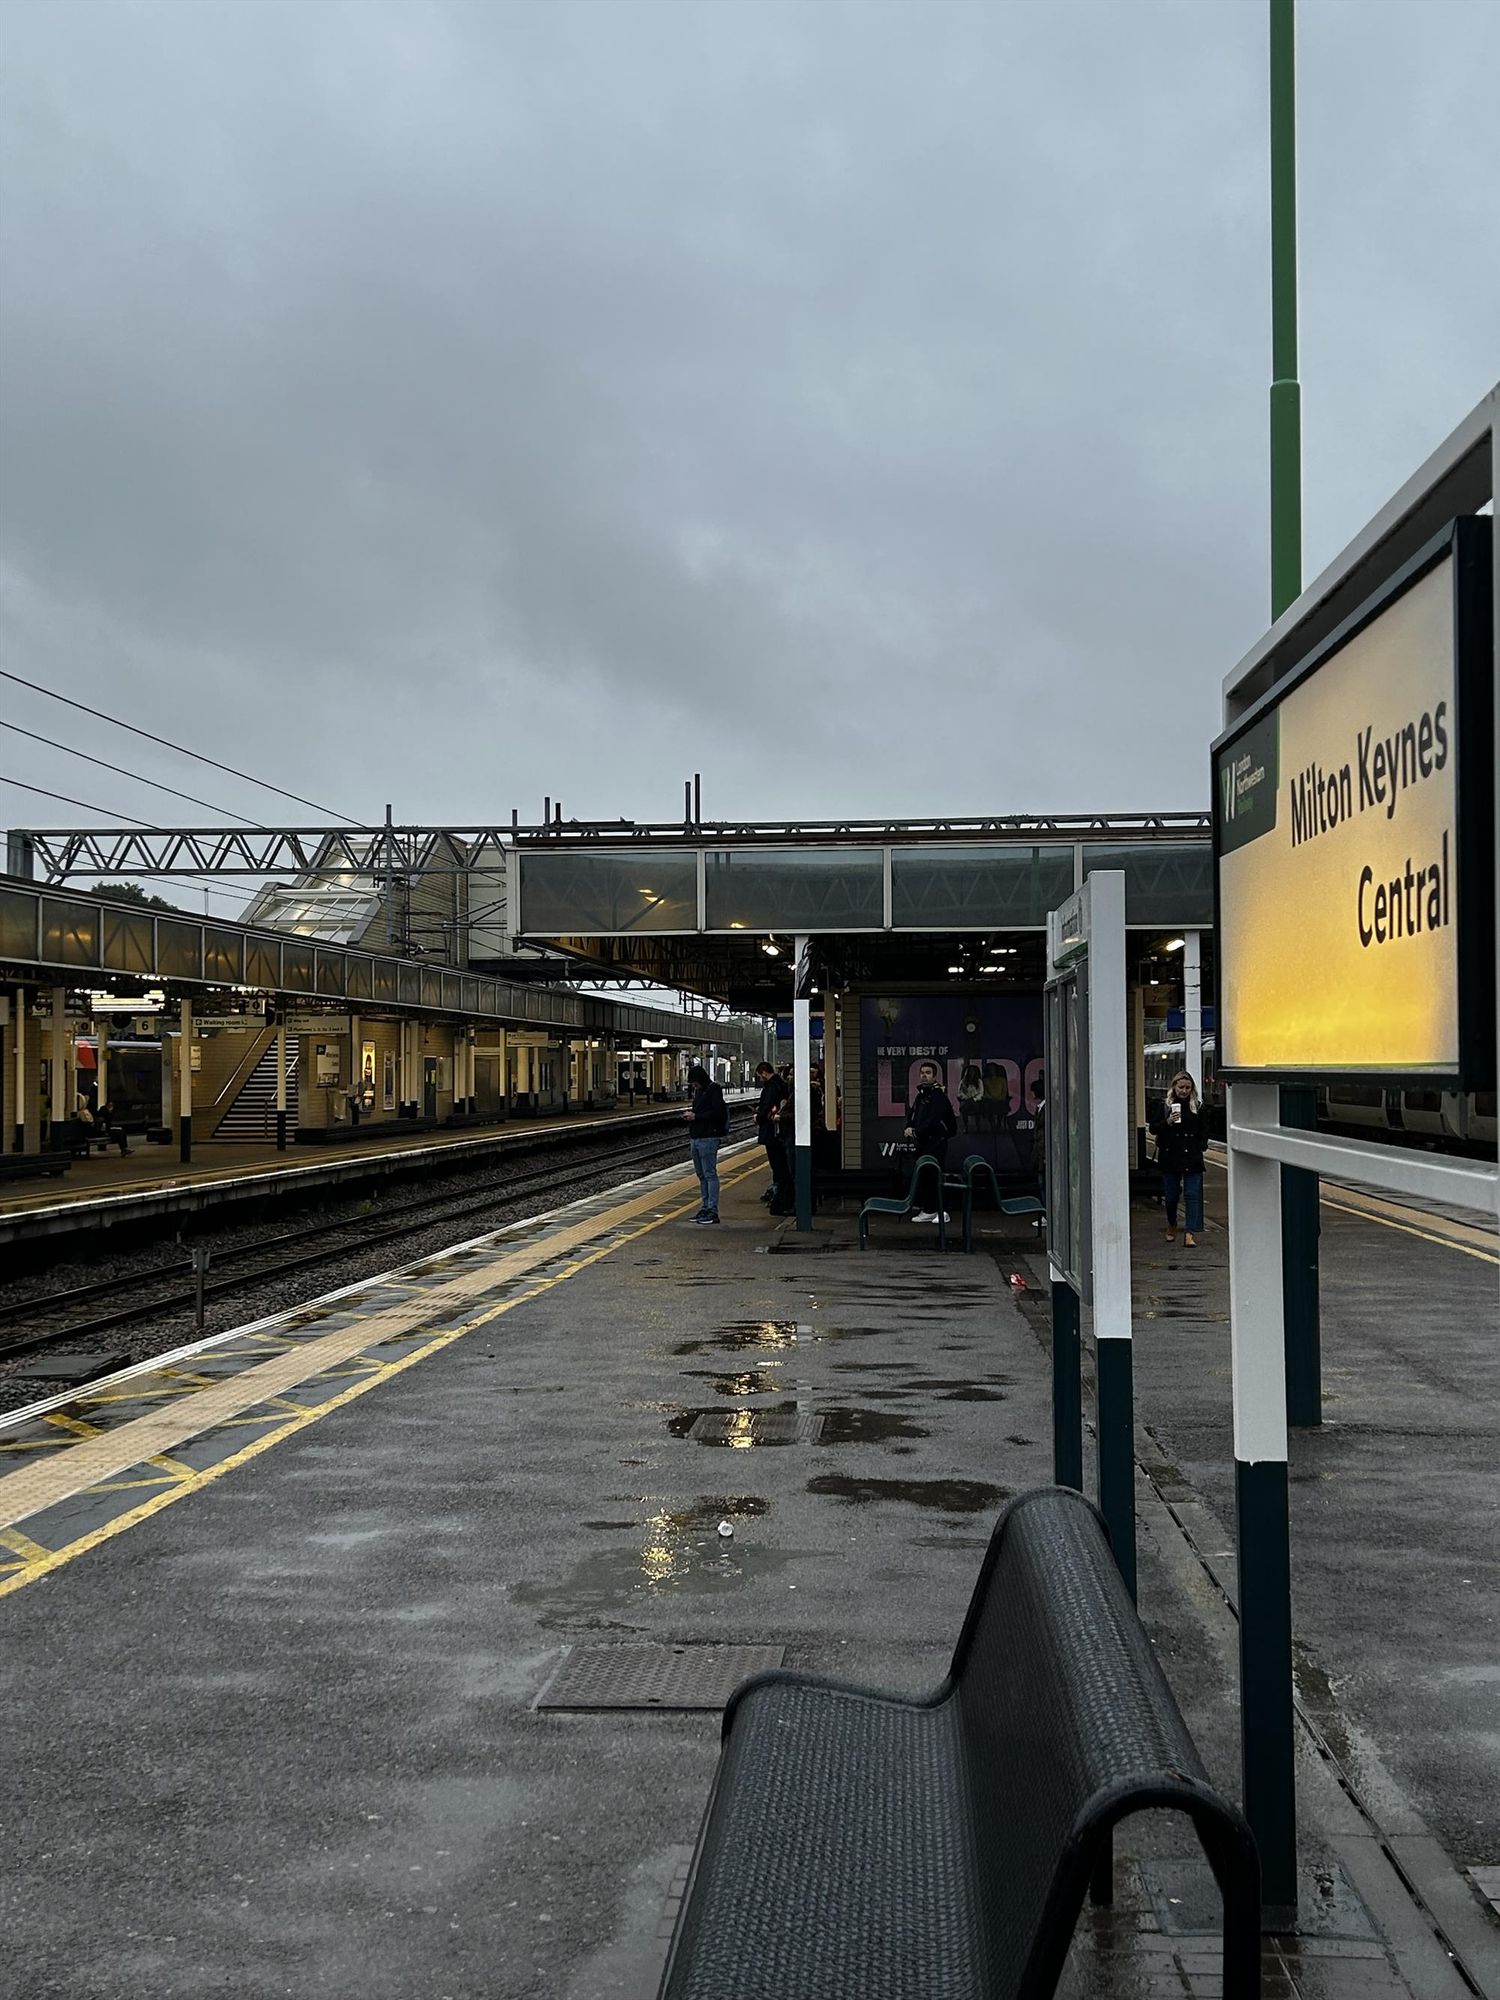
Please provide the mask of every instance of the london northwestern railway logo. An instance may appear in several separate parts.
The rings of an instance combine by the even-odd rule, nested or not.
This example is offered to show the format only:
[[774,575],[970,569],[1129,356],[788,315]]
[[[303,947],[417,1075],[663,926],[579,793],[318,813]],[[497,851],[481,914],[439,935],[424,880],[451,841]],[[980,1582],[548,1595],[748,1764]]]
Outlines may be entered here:
[[1219,753],[1217,770],[1220,853],[1229,853],[1273,830],[1277,822],[1277,796],[1279,784],[1279,717],[1273,711]]

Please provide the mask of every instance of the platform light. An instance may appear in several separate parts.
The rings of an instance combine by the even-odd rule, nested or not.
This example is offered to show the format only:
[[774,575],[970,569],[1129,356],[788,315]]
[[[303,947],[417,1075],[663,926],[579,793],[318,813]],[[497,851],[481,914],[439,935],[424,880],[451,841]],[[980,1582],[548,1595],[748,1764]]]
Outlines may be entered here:
[[963,970],[963,966],[956,964],[947,966],[947,972],[950,974],[960,974]]
[[1184,948],[1185,938],[1177,937],[1167,941],[1163,948],[1166,953],[1174,953]]

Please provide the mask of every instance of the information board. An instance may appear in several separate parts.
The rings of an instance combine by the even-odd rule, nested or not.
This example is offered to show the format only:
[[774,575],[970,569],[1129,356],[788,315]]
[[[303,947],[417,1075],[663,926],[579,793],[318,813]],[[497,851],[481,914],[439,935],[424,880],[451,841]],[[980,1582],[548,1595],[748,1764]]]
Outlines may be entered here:
[[1213,747],[1213,783],[1218,955],[1218,1069],[1221,1074],[1289,1081],[1363,1077],[1480,1084],[1493,1069],[1493,664],[1490,521],[1461,519],[1425,549]]

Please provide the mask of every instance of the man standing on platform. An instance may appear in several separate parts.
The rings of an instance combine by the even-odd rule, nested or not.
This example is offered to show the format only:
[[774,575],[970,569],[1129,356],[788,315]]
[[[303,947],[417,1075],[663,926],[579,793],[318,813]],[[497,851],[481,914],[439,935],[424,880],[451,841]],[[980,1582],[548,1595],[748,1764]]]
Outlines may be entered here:
[[755,1113],[757,1137],[764,1149],[771,1175],[771,1185],[762,1197],[762,1201],[779,1208],[787,1206],[791,1199],[791,1168],[780,1135],[779,1108],[787,1096],[787,1085],[768,1062],[761,1062],[754,1073],[761,1090]]
[[717,1163],[719,1147],[729,1128],[729,1114],[723,1092],[701,1065],[695,1065],[688,1071],[688,1081],[693,1093],[691,1107],[687,1114],[691,1152],[701,1191],[701,1208],[693,1220],[699,1224],[718,1224],[719,1185]]
[[[943,1170],[949,1138],[957,1132],[958,1120],[941,1081],[939,1064],[929,1060],[919,1064],[917,1093],[910,1106],[905,1136],[914,1142],[918,1157],[930,1156],[937,1166],[934,1208],[930,1212],[920,1206],[920,1195],[912,1217],[913,1223],[936,1222],[944,1204]],[[926,1178],[929,1185],[934,1177],[929,1171]]]

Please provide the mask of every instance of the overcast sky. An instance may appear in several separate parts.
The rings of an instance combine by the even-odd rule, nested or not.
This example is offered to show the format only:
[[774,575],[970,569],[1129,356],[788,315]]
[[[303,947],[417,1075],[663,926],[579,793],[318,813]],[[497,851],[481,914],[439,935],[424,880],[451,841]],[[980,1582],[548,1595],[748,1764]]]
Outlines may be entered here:
[[[536,818],[545,792],[582,817],[670,816],[700,769],[707,817],[1200,807],[1221,679],[1266,623],[1267,120],[1265,0],[754,0],[0,0],[0,663],[363,819]],[[1494,122],[1500,0],[1302,0],[1299,25],[1306,574],[1327,561],[1500,374],[1500,170]],[[0,715],[259,819],[311,816],[0,681]],[[136,817],[200,823],[214,816],[0,731],[0,770]],[[0,824],[74,824],[93,816],[0,787]]]

